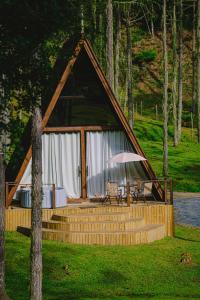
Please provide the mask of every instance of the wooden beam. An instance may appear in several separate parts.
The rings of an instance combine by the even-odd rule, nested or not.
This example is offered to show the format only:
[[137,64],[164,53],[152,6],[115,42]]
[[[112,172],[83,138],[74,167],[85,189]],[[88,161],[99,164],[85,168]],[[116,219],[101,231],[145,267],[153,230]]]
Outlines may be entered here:
[[44,128],[43,132],[45,133],[56,132],[75,132],[84,130],[85,131],[103,131],[118,130],[120,129],[112,126],[70,126],[68,127],[48,127]]
[[55,209],[56,207],[56,188],[54,183],[52,186],[52,208]]
[[[63,89],[66,82],[71,72],[71,70],[73,66],[76,61],[77,57],[81,50],[83,43],[82,39],[78,44],[74,51],[74,53],[72,57],[68,63],[59,82],[53,95],[46,111],[42,120],[42,129],[44,129],[55,106]],[[7,203],[9,206],[12,201],[14,195],[17,189],[21,179],[30,160],[32,156],[32,147],[30,146],[28,150],[26,155],[19,172],[15,180],[16,184],[16,185],[12,187],[8,196]]]
[[81,180],[82,194],[82,198],[85,199],[87,198],[87,190],[86,185],[87,187],[87,182],[86,165],[86,149],[85,132],[83,128],[81,131]]
[[[118,102],[115,97],[111,88],[108,83],[104,74],[100,67],[100,66],[92,49],[88,41],[84,41],[84,48],[89,57],[92,64],[102,84],[102,85],[106,92],[110,101],[122,124],[122,125],[126,132],[127,136],[137,153],[142,156],[146,158],[145,154],[139,144],[131,128],[128,123],[124,114]],[[141,163],[145,172],[150,178],[151,179],[156,179],[156,176],[148,161],[148,160],[144,161],[141,161]],[[158,191],[160,199],[163,200],[163,191],[159,183],[155,183],[157,191]]]
[[43,118],[42,123],[42,127],[43,129],[46,125],[53,110],[59,98],[65,84],[70,74],[74,64],[76,61],[77,57],[81,50],[83,42],[81,41],[80,41],[75,49],[74,54],[68,63],[66,69],[65,69],[60,81],[59,82],[55,91],[48,107]]
[[79,95],[76,96],[75,94],[74,96],[72,95],[70,96],[64,95],[59,97],[61,98],[59,99],[68,100],[84,100],[87,98],[85,96],[81,95],[77,96]]

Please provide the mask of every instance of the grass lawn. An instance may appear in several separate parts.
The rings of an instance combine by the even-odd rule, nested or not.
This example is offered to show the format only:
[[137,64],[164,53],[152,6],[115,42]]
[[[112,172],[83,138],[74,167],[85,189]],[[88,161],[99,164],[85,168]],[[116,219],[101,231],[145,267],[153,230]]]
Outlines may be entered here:
[[[191,140],[191,131],[188,127],[183,129],[182,140],[180,144],[174,148],[172,139],[173,135],[173,129],[171,125],[169,128],[169,176],[173,179],[175,183],[174,190],[184,192],[200,192],[200,144],[198,144],[194,141]],[[162,177],[162,163],[163,157],[162,134],[162,122],[140,117],[141,118],[136,119],[134,131],[139,140],[140,143],[155,172],[158,177]]]
[[[166,238],[148,245],[130,246],[108,246],[104,247],[96,246],[84,246],[46,241],[43,244],[44,278],[43,283],[43,290],[44,300],[87,299],[110,299],[114,300],[143,299],[200,299],[200,230],[178,226],[176,230],[175,238]],[[10,233],[6,233],[6,281],[8,293],[13,300],[28,300],[29,280],[29,257],[30,239],[15,232]],[[191,254],[193,263],[189,265],[180,264],[181,254],[186,252]]]

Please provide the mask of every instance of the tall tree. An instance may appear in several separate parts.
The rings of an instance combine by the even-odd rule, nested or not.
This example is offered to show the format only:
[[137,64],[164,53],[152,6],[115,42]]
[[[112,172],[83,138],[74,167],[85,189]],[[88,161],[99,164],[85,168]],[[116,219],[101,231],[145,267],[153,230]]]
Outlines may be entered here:
[[118,101],[119,101],[119,70],[120,52],[120,48],[121,30],[121,20],[120,9],[118,5],[117,9],[117,13],[116,30],[116,38],[115,55],[115,94]]
[[200,143],[200,0],[197,0],[197,131],[198,143]]
[[32,226],[31,235],[31,281],[30,300],[42,300],[42,129],[41,106],[41,101],[43,78],[46,74],[44,66],[43,49],[42,44],[39,44],[30,60],[31,69],[29,75],[29,92],[31,96],[32,122],[32,131],[31,135],[32,141],[32,217],[31,222]]
[[133,101],[132,82],[132,50],[131,31],[131,20],[129,15],[128,14],[126,21],[126,27],[127,45],[127,89],[128,107],[128,121],[131,128],[133,128],[134,124],[134,105]]
[[32,221],[31,244],[31,295],[30,300],[42,300],[42,211],[41,207],[42,197],[42,145],[41,136],[42,132],[41,127],[41,119],[40,104],[37,100],[33,105],[32,110],[33,110],[32,115]]
[[166,0],[163,0],[163,50],[164,72],[164,76],[163,95],[163,116],[164,120],[163,129],[163,174],[164,176],[168,176],[168,58],[167,39],[167,23],[166,21],[167,17]]
[[193,20],[192,37],[192,113],[196,112],[195,111],[196,101],[196,87],[197,79],[196,74],[197,76],[196,62],[197,64],[196,57],[196,36],[197,30],[196,17],[196,0],[194,0],[193,3]]
[[174,135],[174,146],[177,146],[178,142],[177,129],[177,35],[176,16],[176,0],[173,0],[173,7],[172,26],[172,30],[173,48],[173,74],[172,93],[172,97],[173,113],[173,117]]
[[154,18],[155,14],[154,9],[154,3],[152,0],[151,5],[151,9],[150,7],[151,11],[150,16],[151,30],[152,37],[154,37],[155,34],[154,29]]
[[178,142],[179,142],[181,138],[182,126],[182,117],[183,97],[183,0],[180,0],[179,3],[179,17],[178,36],[179,43],[178,52],[179,57],[178,74],[178,118],[177,122],[178,128],[177,126],[178,132]]
[[5,95],[4,85],[5,77],[3,76],[1,77],[0,88],[0,299],[3,300],[7,300],[9,299],[6,293],[5,286],[5,234],[4,236],[5,230],[5,170],[3,148],[5,132],[5,111],[7,111],[7,101]]
[[113,90],[114,86],[114,67],[113,48],[113,9],[112,0],[108,0],[107,3],[106,13],[107,17],[107,29],[106,36],[107,42],[106,53],[107,71],[107,78],[110,85]]

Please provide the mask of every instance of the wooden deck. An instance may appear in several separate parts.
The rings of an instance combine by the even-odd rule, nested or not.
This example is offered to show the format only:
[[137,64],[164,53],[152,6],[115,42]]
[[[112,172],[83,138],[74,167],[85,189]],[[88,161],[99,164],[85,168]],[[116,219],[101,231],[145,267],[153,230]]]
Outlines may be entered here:
[[[96,207],[90,207],[86,204],[77,206],[69,206],[65,208],[55,209],[43,209],[43,239],[53,240],[57,240],[71,243],[86,244],[117,245],[127,245],[144,243],[148,243],[162,238],[166,236],[173,236],[174,226],[173,205],[162,204],[158,203],[151,203],[145,204],[132,205],[131,207],[114,205],[104,206],[96,204]],[[31,220],[31,209],[11,208],[6,210],[6,231],[13,231],[18,230],[25,233],[30,232]]]

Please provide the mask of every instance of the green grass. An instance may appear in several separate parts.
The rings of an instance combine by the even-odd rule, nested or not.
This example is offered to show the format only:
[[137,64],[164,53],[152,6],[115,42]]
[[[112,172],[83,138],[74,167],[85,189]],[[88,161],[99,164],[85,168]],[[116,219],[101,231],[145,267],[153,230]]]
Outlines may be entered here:
[[[173,146],[173,127],[169,125],[169,177],[173,178],[175,183],[174,189],[177,191],[194,192],[200,192],[200,161],[199,157],[200,149],[200,144],[195,143],[195,136],[191,140],[191,130],[188,128],[183,128],[182,140],[180,144],[176,147]],[[163,134],[161,121],[156,121],[149,119],[145,117],[141,118],[141,117],[136,119],[134,131],[157,176],[162,178],[162,169],[163,151],[162,140]]]
[[[114,300],[143,299],[200,299],[200,230],[183,227],[178,226],[176,230],[175,238],[166,238],[148,245],[130,246],[108,246],[104,247],[98,246],[84,246],[46,241],[43,244],[43,259],[44,263],[43,276],[43,290],[44,300],[61,300],[69,299],[73,300],[90,299],[110,299]],[[19,300],[23,300],[28,299],[29,283],[29,255],[30,239],[14,232],[6,234],[6,281],[8,293],[12,299]],[[180,264],[180,259],[183,252],[191,253],[193,263],[189,265]],[[68,266],[69,274],[65,270],[65,266]]]

